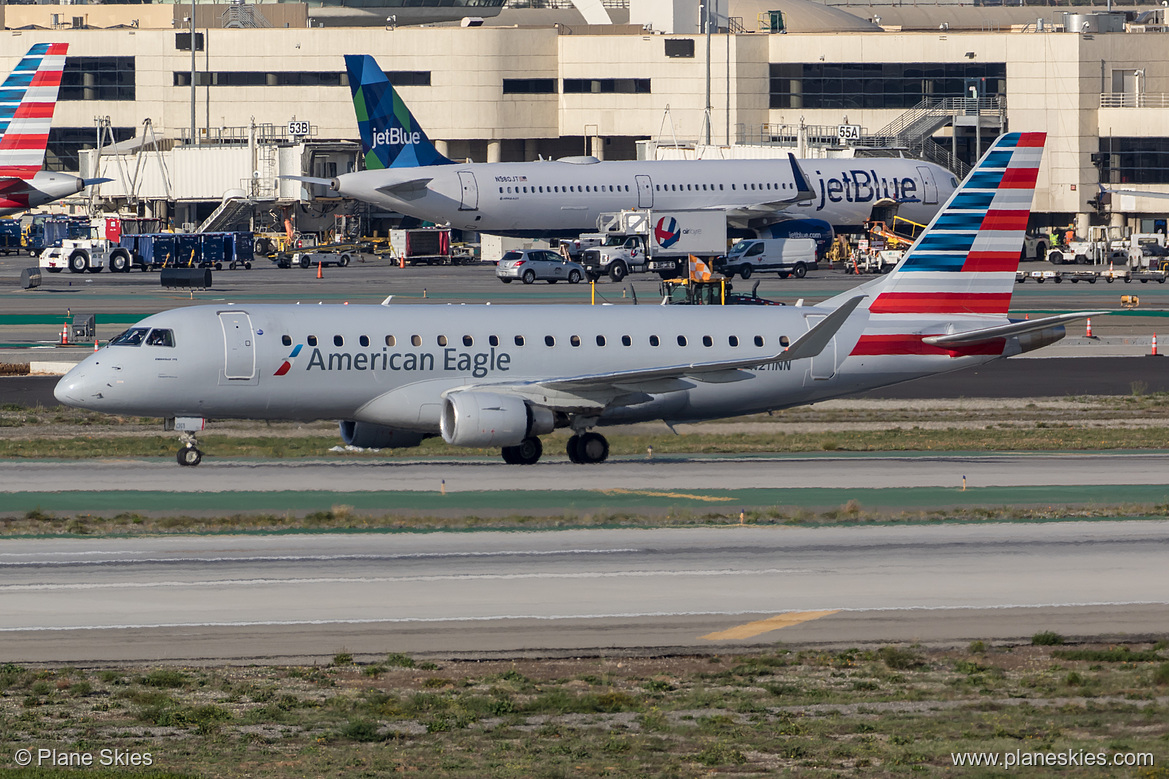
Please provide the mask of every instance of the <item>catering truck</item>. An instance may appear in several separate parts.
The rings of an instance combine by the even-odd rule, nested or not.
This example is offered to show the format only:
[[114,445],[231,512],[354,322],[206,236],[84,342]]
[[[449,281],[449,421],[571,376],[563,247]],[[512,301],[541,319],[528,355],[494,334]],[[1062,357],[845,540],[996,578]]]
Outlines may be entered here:
[[631,209],[601,215],[598,219],[598,233],[604,236],[603,244],[583,251],[583,262],[590,279],[595,280],[606,274],[617,283],[630,273],[655,272],[663,279],[676,278],[684,274],[689,255],[711,262],[727,250],[727,227],[725,211],[717,210],[683,210],[657,211],[645,209]]

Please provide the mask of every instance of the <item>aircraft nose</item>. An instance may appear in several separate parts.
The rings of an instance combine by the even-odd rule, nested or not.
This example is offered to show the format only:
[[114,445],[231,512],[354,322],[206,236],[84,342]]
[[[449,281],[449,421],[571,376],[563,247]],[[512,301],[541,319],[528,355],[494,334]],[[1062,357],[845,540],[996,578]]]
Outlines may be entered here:
[[70,406],[79,406],[81,402],[81,394],[79,390],[85,374],[74,368],[59,380],[54,389],[54,395],[58,402]]

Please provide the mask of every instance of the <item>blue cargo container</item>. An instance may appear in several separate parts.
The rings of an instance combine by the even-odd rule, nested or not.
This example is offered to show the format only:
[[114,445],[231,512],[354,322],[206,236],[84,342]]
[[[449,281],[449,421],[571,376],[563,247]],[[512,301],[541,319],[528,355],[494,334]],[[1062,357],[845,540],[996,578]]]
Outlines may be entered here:
[[198,267],[200,263],[200,234],[194,233],[174,233],[175,244],[176,266],[181,267]]
[[225,233],[199,233],[199,251],[193,264],[202,267],[214,267],[221,270],[225,257],[225,245],[227,238]]
[[5,255],[12,253],[19,253],[21,250],[21,224],[19,220],[9,219],[0,219],[0,251]]
[[238,265],[243,265],[245,269],[250,269],[254,258],[254,234],[249,231],[239,231],[225,234],[227,238],[225,245],[225,258],[229,263],[229,267],[233,268]]

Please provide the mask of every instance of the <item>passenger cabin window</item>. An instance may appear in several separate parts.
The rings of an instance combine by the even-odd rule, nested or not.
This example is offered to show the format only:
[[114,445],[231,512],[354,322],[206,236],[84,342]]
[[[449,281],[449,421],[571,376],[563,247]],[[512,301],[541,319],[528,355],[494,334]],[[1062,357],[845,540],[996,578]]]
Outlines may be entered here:
[[754,342],[755,346],[760,347],[764,346],[764,340],[762,336],[754,336]]
[[488,340],[490,346],[495,347],[499,346],[499,338],[495,335],[491,335]]
[[780,345],[786,348],[790,345],[789,337],[785,336],[780,336],[779,341]]
[[472,336],[468,335],[464,335],[462,339],[463,345],[466,347],[470,347],[474,345],[474,340]]
[[359,344],[363,347],[368,347],[370,343],[369,337],[365,335],[361,335],[359,338]]
[[150,346],[155,346],[174,347],[174,342],[173,331],[169,329],[153,329],[145,342]]
[[687,344],[687,340],[685,336],[679,335],[677,338],[677,342],[679,346],[685,347]]
[[731,347],[737,347],[739,344],[739,340],[737,336],[732,335],[728,337],[728,342]]
[[411,335],[411,344],[416,347],[421,345],[421,337],[418,335]]
[[344,346],[344,338],[340,335],[335,335],[333,338],[333,342],[335,346],[340,347]]
[[437,342],[439,346],[443,346],[444,347],[448,345],[448,338],[444,335],[439,335],[437,338]]
[[632,338],[628,335],[623,335],[621,339],[623,345],[627,347],[632,346]]
[[581,344],[581,339],[576,335],[572,335],[570,338],[570,344],[574,347],[579,347]]
[[546,346],[551,347],[555,347],[555,338],[550,335],[546,335],[544,339]]
[[601,335],[596,335],[596,345],[603,347],[606,345],[606,340],[605,336]]
[[660,345],[660,338],[656,335],[651,335],[649,338],[650,345],[656,347]]
[[110,345],[140,346],[148,333],[150,328],[132,328],[125,331],[110,341]]
[[520,335],[516,335],[514,338],[515,345],[520,347],[524,346],[525,342],[524,336]]
[[281,341],[284,346],[292,346],[292,340],[289,335],[283,335]]
[[318,345],[318,338],[314,335],[309,335],[307,338],[307,342],[309,346],[314,346],[314,347]]
[[396,346],[396,337],[393,335],[387,335],[385,338],[385,344],[390,347]]
[[708,335],[703,337],[702,341],[705,347],[713,347],[713,339]]

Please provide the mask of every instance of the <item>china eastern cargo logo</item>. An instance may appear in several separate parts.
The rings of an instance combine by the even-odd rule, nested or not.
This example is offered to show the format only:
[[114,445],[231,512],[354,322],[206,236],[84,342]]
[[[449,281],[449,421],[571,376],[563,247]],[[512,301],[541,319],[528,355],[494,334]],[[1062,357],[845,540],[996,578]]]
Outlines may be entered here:
[[681,235],[681,231],[678,229],[676,219],[672,217],[663,217],[657,221],[655,228],[654,235],[656,243],[663,248],[669,248],[677,242]]
[[408,131],[400,127],[392,127],[386,130],[377,131],[373,133],[373,147],[387,145],[393,146],[406,145],[413,145],[421,143],[421,134],[417,131]]
[[288,373],[302,349],[303,344],[297,344],[275,373],[276,376],[282,376]]

